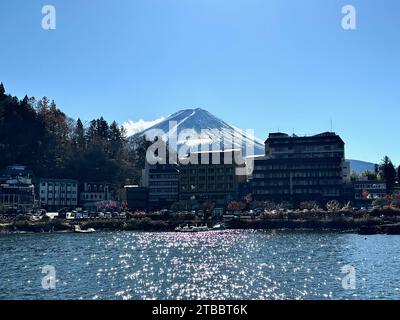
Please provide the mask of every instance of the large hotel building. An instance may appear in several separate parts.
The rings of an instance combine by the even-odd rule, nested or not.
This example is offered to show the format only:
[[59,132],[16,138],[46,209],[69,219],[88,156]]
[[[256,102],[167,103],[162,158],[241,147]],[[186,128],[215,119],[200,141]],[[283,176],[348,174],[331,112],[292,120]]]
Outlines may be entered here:
[[344,183],[350,180],[349,164],[345,160],[344,141],[332,131],[311,136],[299,136],[282,133],[271,133],[265,143],[265,156],[254,159],[254,169],[251,182],[254,198],[258,200],[291,201],[295,203],[308,200],[327,201],[333,199],[342,199]]
[[[243,169],[245,165],[243,159],[241,155],[241,150],[227,150],[223,151],[217,151],[197,152],[194,154],[198,157],[197,164],[180,165],[180,200],[186,200],[209,201],[213,202],[217,205],[224,205],[230,201],[237,198],[238,186],[240,182],[245,181],[246,175],[237,175],[237,169]],[[238,162],[236,159],[243,160]]]

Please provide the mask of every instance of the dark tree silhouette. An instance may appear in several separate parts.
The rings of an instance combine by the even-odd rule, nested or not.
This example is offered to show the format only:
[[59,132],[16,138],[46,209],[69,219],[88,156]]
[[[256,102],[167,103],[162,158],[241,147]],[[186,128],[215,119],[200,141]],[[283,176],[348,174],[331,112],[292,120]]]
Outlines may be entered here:
[[387,190],[388,194],[392,194],[396,179],[396,170],[393,164],[388,156],[385,156],[382,161],[380,167],[382,175],[387,185]]
[[147,147],[152,143],[143,139],[137,139],[138,144],[134,148],[132,143],[126,136],[126,131],[114,121],[110,125],[103,117],[90,121],[89,126],[85,127],[81,120],[74,121],[59,109],[54,101],[50,101],[47,97],[37,100],[26,96],[21,100],[10,95],[6,95],[3,84],[0,84],[0,169],[12,164],[20,164],[29,166],[35,173],[37,177],[50,178],[72,178],[81,181],[106,181],[119,188],[127,180],[139,182],[144,164]]

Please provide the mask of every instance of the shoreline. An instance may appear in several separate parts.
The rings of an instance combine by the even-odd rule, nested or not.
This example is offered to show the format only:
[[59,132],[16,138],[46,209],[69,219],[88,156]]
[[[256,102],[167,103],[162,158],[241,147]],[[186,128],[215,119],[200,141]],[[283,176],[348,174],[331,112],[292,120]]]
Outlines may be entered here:
[[146,216],[127,219],[103,219],[69,220],[57,218],[35,221],[31,221],[25,218],[17,217],[13,219],[0,219],[0,234],[21,233],[58,233],[73,232],[74,225],[78,225],[83,229],[92,228],[96,230],[142,231],[155,232],[173,232],[177,226],[192,225],[206,225],[211,226],[222,222],[229,229],[244,230],[242,229],[265,230],[294,230],[347,232],[358,233],[363,235],[382,234],[400,235],[400,216],[391,212],[385,212],[381,210],[369,215],[349,215],[348,213],[338,212],[332,213],[322,212],[305,214],[299,213],[289,215],[284,213],[277,216],[272,216],[268,217],[264,216],[252,219],[249,217],[231,217],[230,219],[208,220],[206,221],[199,218],[188,218],[166,217]]

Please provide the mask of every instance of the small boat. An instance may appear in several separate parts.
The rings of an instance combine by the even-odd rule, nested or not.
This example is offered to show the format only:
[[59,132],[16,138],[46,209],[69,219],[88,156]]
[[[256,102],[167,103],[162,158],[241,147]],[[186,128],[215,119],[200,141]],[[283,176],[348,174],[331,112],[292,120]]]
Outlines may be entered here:
[[188,225],[184,226],[182,229],[181,227],[181,232],[194,232],[198,230],[194,230],[194,227],[193,226],[189,226]]
[[211,229],[212,230],[223,230],[225,229],[225,225],[223,224],[218,224],[214,225]]
[[75,225],[74,228],[74,232],[79,233],[91,233],[95,232],[95,229],[91,228],[85,229],[87,230],[82,230],[79,225]]
[[203,225],[199,227],[197,226],[191,226],[187,225],[183,227],[179,226],[175,228],[175,231],[178,232],[204,232],[209,230],[208,226],[206,224],[205,226]]
[[201,232],[208,231],[209,229],[207,225],[201,225],[203,226],[198,227],[198,231]]

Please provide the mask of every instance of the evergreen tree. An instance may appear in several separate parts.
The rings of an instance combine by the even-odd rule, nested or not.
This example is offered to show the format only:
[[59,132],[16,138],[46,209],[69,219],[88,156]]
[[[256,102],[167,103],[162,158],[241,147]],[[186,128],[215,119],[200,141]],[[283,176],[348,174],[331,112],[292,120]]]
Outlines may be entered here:
[[96,124],[97,134],[100,139],[104,141],[103,142],[108,140],[109,138],[109,126],[106,120],[102,117],[101,118],[96,120]]
[[75,150],[77,152],[83,152],[85,149],[86,144],[85,143],[85,130],[82,122],[80,118],[78,118],[74,131],[74,137],[73,135]]
[[44,97],[38,101],[36,107],[37,110],[39,114],[44,113],[49,107],[49,99],[46,97]]
[[372,181],[373,180],[378,180],[378,174],[374,171],[367,170],[362,173],[362,176],[367,178],[367,179]]
[[21,100],[10,95],[5,95],[4,85],[0,84],[0,169],[8,165],[17,164],[26,165],[35,172],[36,176],[42,178],[72,178],[81,181],[106,181],[119,188],[128,179],[139,182],[144,165],[147,148],[152,143],[141,137],[136,147],[132,147],[132,142],[127,139],[125,129],[113,121],[110,126],[104,118],[93,119],[86,130],[81,120],[74,121],[66,116],[57,106],[55,102],[45,97],[39,100],[26,96]]
[[5,96],[5,89],[3,83],[0,83],[0,99],[1,99],[5,98],[6,94]]
[[122,149],[124,144],[124,138],[123,133],[118,126],[118,125],[114,120],[109,127],[110,147],[110,153],[111,157],[115,159],[121,156]]
[[30,107],[30,101],[27,95],[25,95],[21,103],[23,107]]
[[400,166],[399,164],[397,171],[397,180],[400,185]]
[[396,179],[396,170],[393,164],[388,156],[385,156],[382,161],[380,166],[382,175],[385,181],[387,186],[387,190],[389,194],[392,194]]

